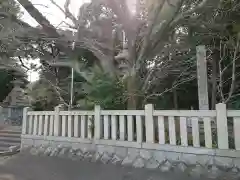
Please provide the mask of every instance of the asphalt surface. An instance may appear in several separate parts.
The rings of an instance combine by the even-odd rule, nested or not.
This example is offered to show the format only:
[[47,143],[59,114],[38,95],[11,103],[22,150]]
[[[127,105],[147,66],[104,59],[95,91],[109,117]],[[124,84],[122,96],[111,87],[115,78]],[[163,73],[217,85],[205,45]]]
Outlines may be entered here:
[[138,169],[116,166],[108,164],[93,163],[84,161],[74,161],[66,159],[55,158],[51,157],[42,157],[34,156],[23,154],[19,154],[12,157],[4,158],[0,158],[0,180],[183,180],[190,180],[194,179],[182,174],[174,173],[162,173],[162,172],[143,169]]

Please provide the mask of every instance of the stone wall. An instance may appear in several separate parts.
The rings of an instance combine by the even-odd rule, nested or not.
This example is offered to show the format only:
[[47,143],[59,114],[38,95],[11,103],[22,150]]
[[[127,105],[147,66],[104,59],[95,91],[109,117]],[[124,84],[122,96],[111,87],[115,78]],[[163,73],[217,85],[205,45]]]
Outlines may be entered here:
[[27,150],[33,155],[48,156],[55,156],[63,158],[69,158],[73,160],[85,160],[95,162],[110,163],[115,165],[132,166],[138,168],[158,169],[159,171],[166,172],[183,172],[192,176],[216,178],[227,174],[227,178],[230,175],[234,177],[240,177],[240,153],[233,151],[222,151],[209,149],[171,146],[151,144],[136,144],[129,147],[124,146],[124,143],[115,142],[102,140],[96,141],[81,140],[72,138],[71,140],[66,138],[59,138],[57,139],[54,137],[42,139],[40,138],[26,138],[22,137],[22,151]]

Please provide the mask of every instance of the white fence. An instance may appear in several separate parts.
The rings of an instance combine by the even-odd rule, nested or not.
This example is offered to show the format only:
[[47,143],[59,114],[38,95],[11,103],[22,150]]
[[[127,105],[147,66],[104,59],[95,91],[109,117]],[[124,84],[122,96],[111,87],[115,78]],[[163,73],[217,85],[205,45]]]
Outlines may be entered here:
[[[25,108],[24,113],[22,132],[23,135],[27,135],[53,137],[78,138],[81,140],[85,139],[94,140],[105,140],[108,142],[123,143],[129,146],[145,143],[162,146],[165,144],[176,146],[185,146],[212,148],[225,149],[233,149],[240,150],[240,132],[238,128],[240,129],[240,111],[234,110],[235,111],[226,110],[226,104],[219,104],[216,106],[216,110],[197,111],[193,110],[154,110],[152,104],[146,105],[144,110],[101,110],[100,106],[95,106],[94,111],[63,111],[61,106],[56,107],[54,111],[32,111],[28,108]],[[188,121],[191,121],[191,127],[188,126]]]

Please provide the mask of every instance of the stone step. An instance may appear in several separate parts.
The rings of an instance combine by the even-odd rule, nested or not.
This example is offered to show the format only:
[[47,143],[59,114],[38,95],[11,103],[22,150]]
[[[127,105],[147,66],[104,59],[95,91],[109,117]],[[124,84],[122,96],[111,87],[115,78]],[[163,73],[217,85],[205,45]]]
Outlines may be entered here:
[[14,134],[21,135],[21,131],[11,130],[0,130],[0,135],[1,133],[6,134]]
[[8,151],[11,146],[20,146],[21,142],[21,127],[20,127],[8,126],[10,127],[5,127],[5,128],[0,130],[0,153],[2,153]]
[[8,148],[12,146],[18,146],[22,143],[18,142],[9,142],[1,141],[0,139],[0,147],[7,147]]
[[3,152],[9,151],[9,147],[4,147],[0,146],[0,153]]
[[19,137],[13,137],[3,136],[5,137],[0,136],[0,141],[7,142],[13,142],[20,143],[21,142],[21,138]]
[[4,133],[0,132],[0,137],[11,137],[9,138],[13,137],[14,139],[14,137],[19,138],[21,137],[21,134],[14,133],[10,133],[2,132]]

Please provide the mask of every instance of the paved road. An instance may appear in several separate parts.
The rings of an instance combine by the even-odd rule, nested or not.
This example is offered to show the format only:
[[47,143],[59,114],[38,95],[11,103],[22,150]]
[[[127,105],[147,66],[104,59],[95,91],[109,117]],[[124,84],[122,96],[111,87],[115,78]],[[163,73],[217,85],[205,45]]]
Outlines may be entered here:
[[0,180],[183,180],[192,180],[192,178],[187,177],[180,175],[176,173],[168,174],[162,173],[158,171],[154,171],[143,169],[124,168],[122,167],[110,165],[105,165],[97,163],[92,163],[84,161],[73,161],[65,159],[54,158],[50,157],[41,157],[19,154],[10,158],[0,158]]

